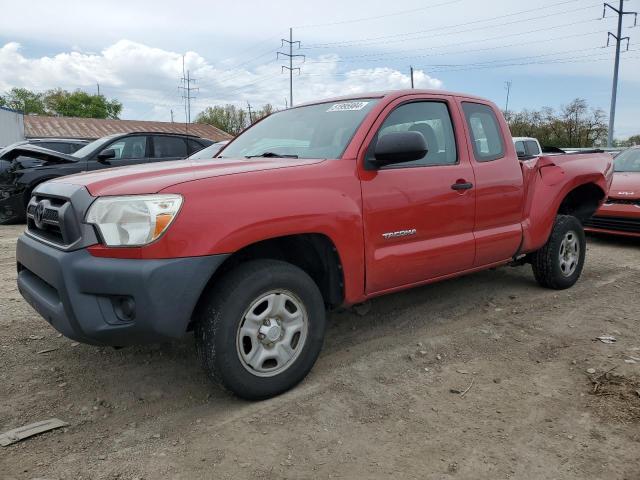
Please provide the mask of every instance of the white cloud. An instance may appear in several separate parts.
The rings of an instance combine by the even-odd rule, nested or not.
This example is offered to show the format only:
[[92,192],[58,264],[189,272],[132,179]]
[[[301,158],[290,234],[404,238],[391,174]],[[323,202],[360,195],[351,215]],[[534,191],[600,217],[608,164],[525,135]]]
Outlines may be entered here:
[[[127,40],[121,40],[97,53],[86,53],[76,49],[55,55],[30,58],[24,55],[18,42],[10,42],[0,48],[0,91],[16,87],[24,87],[40,91],[57,87],[70,89],[79,88],[93,90],[98,82],[105,95],[120,99],[125,105],[124,115],[133,118],[169,118],[169,110],[173,109],[176,118],[184,118],[179,80],[182,75],[182,54]],[[288,76],[281,71],[280,62],[271,62],[252,68],[217,68],[198,53],[190,51],[184,55],[185,66],[196,80],[195,86],[200,88],[193,105],[195,113],[208,105],[219,103],[233,103],[244,106],[248,100],[256,106],[271,102],[281,107],[288,96]],[[323,55],[309,59],[301,65],[303,74],[294,74],[294,99],[296,103],[340,95],[411,87],[408,73],[385,67],[369,68],[341,71],[338,55]],[[441,88],[442,82],[417,69],[414,76],[417,88]]]

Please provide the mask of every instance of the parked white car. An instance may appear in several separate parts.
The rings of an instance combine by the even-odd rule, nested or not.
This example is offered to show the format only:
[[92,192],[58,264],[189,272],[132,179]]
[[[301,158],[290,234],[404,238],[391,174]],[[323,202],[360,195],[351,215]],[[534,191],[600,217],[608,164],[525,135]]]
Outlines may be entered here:
[[539,142],[536,138],[528,137],[513,137],[513,140],[518,157],[537,156],[542,154],[542,149]]

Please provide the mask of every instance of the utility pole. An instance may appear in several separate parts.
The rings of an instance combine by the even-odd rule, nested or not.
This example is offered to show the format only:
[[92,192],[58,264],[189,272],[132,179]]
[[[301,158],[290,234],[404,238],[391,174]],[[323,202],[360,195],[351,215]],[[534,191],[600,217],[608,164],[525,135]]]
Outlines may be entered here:
[[289,71],[289,107],[293,107],[293,71],[297,70],[300,75],[300,67],[293,67],[293,61],[294,57],[302,57],[304,62],[306,56],[299,54],[293,55],[293,45],[298,43],[298,50],[301,45],[300,41],[293,41],[292,27],[290,30],[289,40],[281,39],[281,48],[287,43],[289,47],[289,53],[277,52],[277,59],[281,55],[289,58],[289,66],[282,65],[282,71],[287,70]]
[[171,119],[171,123],[174,123],[174,113],[172,108],[170,111]]
[[411,85],[411,89],[414,89],[414,71],[413,66],[410,66],[410,73]]
[[96,83],[97,87],[97,95],[100,96],[100,86],[98,82]]
[[607,47],[612,36],[616,41],[616,46],[614,66],[609,123],[607,144],[608,148],[613,146],[615,115],[619,66],[620,60],[620,49],[622,41],[627,40],[627,51],[629,48],[629,37],[622,37],[622,20],[624,15],[635,15],[634,26],[637,26],[637,12],[624,11],[623,6],[624,0],[619,0],[619,6],[617,9],[608,3],[604,3],[602,19],[606,16],[607,7],[614,11],[618,15],[617,30],[617,34],[608,31],[607,42]]
[[253,125],[253,119],[252,115],[251,106],[249,102],[247,101],[249,117],[251,125],[252,123]]
[[182,85],[177,88],[181,89],[183,92],[182,98],[185,100],[185,130],[188,134],[188,124],[191,123],[191,100],[195,98],[192,94],[193,91],[198,91],[200,88],[192,87],[190,83],[195,83],[195,79],[190,77],[190,71],[187,69],[185,73],[184,56],[183,54],[183,75],[181,79]]
[[512,83],[512,81],[506,81],[505,84],[505,88],[507,92],[506,96],[505,113],[506,115],[508,112],[508,107],[509,103],[510,91]]

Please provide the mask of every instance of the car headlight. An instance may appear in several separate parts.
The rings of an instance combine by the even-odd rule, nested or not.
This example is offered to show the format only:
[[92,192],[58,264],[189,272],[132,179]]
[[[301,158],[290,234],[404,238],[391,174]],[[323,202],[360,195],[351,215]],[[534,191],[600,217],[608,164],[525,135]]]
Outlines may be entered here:
[[165,232],[176,216],[182,203],[182,196],[174,194],[111,196],[101,197],[92,203],[85,217],[85,222],[94,225],[98,230],[105,244],[109,246],[140,246],[145,245],[157,239]]

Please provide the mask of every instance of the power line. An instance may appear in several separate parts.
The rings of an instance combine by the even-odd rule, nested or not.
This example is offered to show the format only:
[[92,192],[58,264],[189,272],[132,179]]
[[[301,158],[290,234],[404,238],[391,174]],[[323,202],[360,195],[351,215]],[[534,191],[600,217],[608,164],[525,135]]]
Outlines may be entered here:
[[[270,48],[269,50],[265,51],[259,55],[250,59],[235,65],[230,68],[235,69],[244,66],[266,56],[272,56],[274,52],[274,48]],[[218,83],[224,82],[234,78],[234,73],[228,71],[226,76],[223,75],[221,78],[217,79]]]
[[[514,66],[563,64],[570,63],[581,63],[593,61],[601,61],[609,59],[608,54],[604,53],[597,56],[591,54],[578,57],[573,56],[565,58],[547,60],[529,61],[499,64],[497,65],[489,62],[474,64],[442,65],[443,68],[434,69],[428,65],[420,67],[421,69],[436,72],[463,71],[470,70],[477,70],[489,68],[498,68]],[[371,72],[359,72],[338,72],[319,74],[304,73],[303,76],[361,76],[370,76]],[[629,52],[640,52],[640,49],[630,49]],[[640,56],[626,56],[630,59],[640,58]],[[582,57],[584,60],[577,60]]]
[[301,73],[300,67],[293,67],[293,59],[296,57],[301,57],[305,60],[306,56],[301,54],[293,54],[293,45],[298,43],[298,48],[302,47],[300,41],[294,41],[293,38],[292,28],[290,28],[289,40],[283,39],[281,40],[282,42],[281,46],[284,46],[285,42],[289,47],[289,54],[278,51],[276,56],[277,58],[281,55],[289,58],[289,66],[281,65],[281,71],[288,70],[289,72],[289,87],[290,91],[289,98],[289,103],[290,107],[293,107],[293,71],[296,70]]
[[[400,42],[425,38],[431,38],[421,34],[436,32],[443,30],[447,30],[447,32],[438,34],[438,37],[452,35],[491,28],[501,27],[514,24],[518,24],[523,22],[547,18],[558,15],[590,9],[600,4],[600,2],[585,6],[542,15],[535,17],[531,17],[493,25],[489,25],[474,27],[468,29],[455,31],[449,31],[453,28],[466,26],[479,23],[483,23],[531,12],[550,8],[548,7],[543,7],[521,11],[474,21],[447,25],[423,30],[373,37],[369,37],[356,40],[310,44],[304,48],[307,49],[366,46],[371,44]],[[413,38],[397,38],[400,37],[416,36],[416,35],[421,35]],[[593,18],[588,21],[599,20],[599,18]]]
[[347,20],[332,22],[315,24],[311,24],[296,26],[296,28],[313,28],[329,26],[340,25],[374,20],[413,13],[442,6],[458,3],[463,0],[450,0],[450,1],[407,10],[374,16],[369,17],[365,17]]
[[[354,59],[364,59],[355,61],[362,62],[377,62],[386,59],[382,58],[368,58],[371,57],[380,57],[388,55],[394,55],[393,60],[397,60],[421,58],[429,57],[471,53],[491,50],[493,51],[506,48],[521,46],[529,46],[533,43],[529,40],[527,41],[473,49],[467,49],[456,51],[441,51],[442,48],[459,45],[459,43],[450,43],[427,48],[404,50],[398,50],[390,52],[382,52],[339,57],[338,59],[313,61],[305,62],[308,64],[341,63]],[[536,40],[536,44],[592,35],[600,34],[608,30],[595,31]],[[398,57],[397,54],[407,52],[417,52],[438,49],[438,52],[418,55],[410,55]],[[497,37],[493,37],[485,40],[494,40]],[[479,40],[474,43],[484,42],[484,40]]]
[[611,100],[607,144],[608,148],[613,146],[613,142],[615,119],[616,100],[617,94],[618,77],[620,58],[620,48],[623,40],[627,39],[627,52],[629,49],[629,36],[622,37],[622,20],[625,15],[635,15],[634,26],[637,26],[637,12],[625,11],[623,6],[624,0],[619,0],[619,6],[617,9],[608,3],[604,3],[602,19],[606,16],[607,7],[617,13],[617,35],[608,31],[607,42],[609,46],[609,40],[612,36],[616,40],[616,44],[614,65]]

